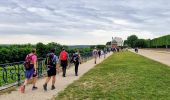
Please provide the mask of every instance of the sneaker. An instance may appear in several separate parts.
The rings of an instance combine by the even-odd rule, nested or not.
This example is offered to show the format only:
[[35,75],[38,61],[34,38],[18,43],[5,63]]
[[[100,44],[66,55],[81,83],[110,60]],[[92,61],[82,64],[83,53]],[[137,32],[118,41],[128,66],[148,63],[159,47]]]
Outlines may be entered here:
[[78,76],[78,74],[75,74],[75,76]]
[[20,92],[23,93],[25,93],[25,86],[21,86],[20,88]]
[[37,90],[38,88],[34,86],[33,85],[32,90]]
[[47,84],[45,84],[43,85],[44,91],[47,91]]
[[51,90],[54,90],[55,88],[54,84],[53,86],[52,84]]

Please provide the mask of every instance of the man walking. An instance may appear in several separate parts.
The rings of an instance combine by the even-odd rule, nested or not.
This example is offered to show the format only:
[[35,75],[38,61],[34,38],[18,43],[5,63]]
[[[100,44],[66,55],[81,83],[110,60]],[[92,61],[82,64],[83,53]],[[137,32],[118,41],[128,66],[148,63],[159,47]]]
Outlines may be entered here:
[[96,65],[97,61],[98,52],[96,48],[96,46],[93,51],[93,56],[95,61],[94,62]]
[[33,78],[33,82],[32,83],[33,85],[32,90],[36,90],[37,88],[35,85],[37,78],[37,72],[36,68],[37,70],[36,61],[37,63],[36,49],[32,49],[31,53],[27,55],[25,61],[24,65],[26,72],[25,74],[26,78],[24,82],[24,83],[20,88],[21,93],[24,93],[25,92],[25,88],[29,81]]
[[51,78],[52,78],[52,83],[51,90],[54,90],[55,88],[56,74],[57,69],[59,72],[59,60],[57,56],[55,54],[55,49],[51,49],[51,52],[48,54],[47,55],[45,63],[47,68],[47,77],[44,85],[43,86],[44,90],[47,91],[47,85]]
[[63,77],[66,77],[66,71],[68,64],[68,58],[69,58],[68,54],[64,48],[63,47],[61,54],[60,52],[60,57],[59,57],[62,68],[63,73]]

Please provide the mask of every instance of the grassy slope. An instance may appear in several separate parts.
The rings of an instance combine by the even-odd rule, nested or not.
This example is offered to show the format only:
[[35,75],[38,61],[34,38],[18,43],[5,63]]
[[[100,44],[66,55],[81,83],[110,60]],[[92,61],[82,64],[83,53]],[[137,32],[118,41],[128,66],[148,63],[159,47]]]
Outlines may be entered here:
[[56,100],[81,99],[115,99],[119,100],[119,99],[123,100],[127,99],[131,100],[136,99],[142,99],[146,100],[151,99],[162,99],[166,100],[170,99],[170,68],[167,66],[154,61],[148,59],[130,52],[125,52],[121,53],[118,53],[114,54],[102,63],[98,65],[93,69],[87,73],[77,81],[76,81],[68,87],[62,92],[59,93],[58,97],[56,97]]

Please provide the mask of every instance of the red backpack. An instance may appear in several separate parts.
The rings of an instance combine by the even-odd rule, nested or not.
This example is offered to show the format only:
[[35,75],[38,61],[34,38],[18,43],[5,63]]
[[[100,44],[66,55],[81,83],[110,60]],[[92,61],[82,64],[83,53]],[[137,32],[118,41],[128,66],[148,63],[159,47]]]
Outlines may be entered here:
[[32,67],[31,65],[32,57],[35,55],[31,54],[33,55],[29,54],[28,54],[25,59],[24,65],[25,69],[30,69]]
[[60,60],[67,60],[67,52],[63,51],[60,53]]

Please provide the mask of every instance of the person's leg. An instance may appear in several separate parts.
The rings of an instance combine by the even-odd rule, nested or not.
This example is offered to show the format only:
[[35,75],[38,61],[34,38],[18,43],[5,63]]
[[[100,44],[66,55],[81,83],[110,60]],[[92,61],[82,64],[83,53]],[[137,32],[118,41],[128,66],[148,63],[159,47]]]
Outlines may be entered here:
[[78,76],[78,69],[79,63],[75,63],[75,75]]
[[66,70],[67,66],[64,66],[64,71],[63,76],[66,77]]
[[65,74],[65,68],[66,67],[62,66],[63,76],[64,78]]
[[55,88],[56,75],[55,75],[53,76],[52,77],[52,85],[51,90],[54,90]]
[[27,85],[29,80],[27,79],[25,79],[23,86],[26,86]]
[[94,58],[94,62],[96,65],[96,55]]
[[51,78],[52,77],[47,77],[44,85],[43,84],[44,91],[47,91],[47,85]]

